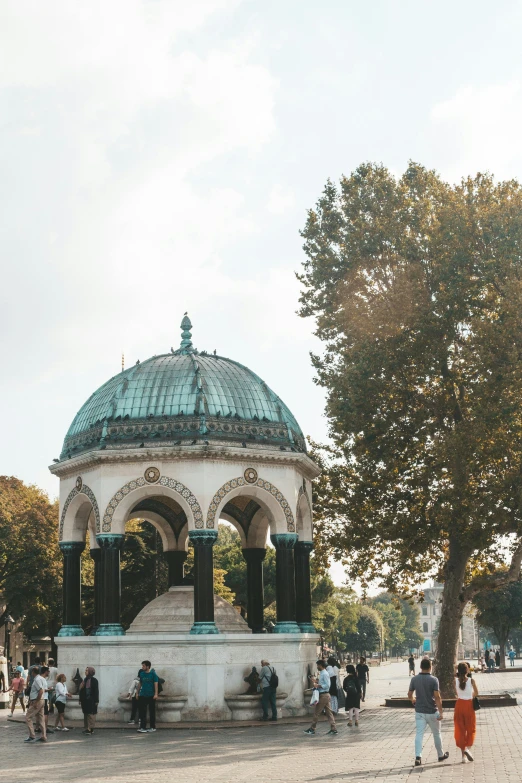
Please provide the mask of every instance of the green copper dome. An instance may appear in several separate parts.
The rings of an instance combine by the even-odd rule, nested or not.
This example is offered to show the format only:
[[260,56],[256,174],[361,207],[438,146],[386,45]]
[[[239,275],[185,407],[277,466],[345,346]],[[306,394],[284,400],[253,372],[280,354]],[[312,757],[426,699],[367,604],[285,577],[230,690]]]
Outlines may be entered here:
[[121,372],[103,385],[87,400],[74,419],[65,438],[61,460],[95,449],[115,449],[159,446],[201,445],[211,441],[241,445],[265,444],[300,451],[306,449],[303,433],[289,409],[261,378],[241,364],[214,354],[196,351],[192,346],[190,321],[186,315],[182,322],[182,341],[179,349],[168,354],[156,356]]

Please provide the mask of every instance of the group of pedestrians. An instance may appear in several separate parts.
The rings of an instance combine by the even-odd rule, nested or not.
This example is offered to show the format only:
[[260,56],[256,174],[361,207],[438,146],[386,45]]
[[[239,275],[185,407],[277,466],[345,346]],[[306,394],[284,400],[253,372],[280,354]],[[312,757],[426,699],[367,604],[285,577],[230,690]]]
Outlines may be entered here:
[[[415,766],[422,766],[422,747],[425,730],[428,726],[432,733],[439,763],[445,761],[449,756],[449,751],[444,752],[441,734],[441,722],[443,718],[443,706],[438,679],[431,674],[432,663],[425,657],[420,664],[420,673],[412,677],[407,695],[415,708],[416,731],[415,744]],[[456,699],[454,714],[454,736],[457,747],[461,750],[463,764],[473,760],[471,749],[474,743],[476,730],[476,722],[475,711],[478,706],[478,690],[468,663],[463,662],[458,665],[455,681]]]
[[330,725],[327,735],[334,735],[338,733],[335,717],[339,709],[339,694],[341,693],[343,697],[348,727],[359,726],[361,703],[365,701],[366,687],[369,682],[369,669],[363,656],[357,665],[350,664],[346,665],[346,675],[340,688],[339,683],[340,666],[335,658],[330,658],[326,661],[318,660],[316,664],[318,672],[317,676],[311,678],[314,690],[313,695],[313,702],[315,706],[313,718],[311,725],[304,733],[308,735],[315,735],[320,714],[324,712]]

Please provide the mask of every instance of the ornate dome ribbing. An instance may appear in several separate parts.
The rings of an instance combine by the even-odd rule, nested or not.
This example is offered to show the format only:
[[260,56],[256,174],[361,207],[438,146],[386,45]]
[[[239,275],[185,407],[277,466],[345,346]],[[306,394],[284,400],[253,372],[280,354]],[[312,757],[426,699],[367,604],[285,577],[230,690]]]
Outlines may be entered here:
[[135,448],[142,445],[163,447],[202,444],[212,441],[238,445],[258,443],[302,451],[306,450],[303,434],[290,410],[259,376],[241,364],[220,356],[196,351],[192,346],[191,321],[185,316],[182,322],[182,339],[180,348],[168,354],[153,357],[122,372],[105,383],[87,400],[74,419],[65,438],[61,459],[67,459],[80,453],[98,449]]

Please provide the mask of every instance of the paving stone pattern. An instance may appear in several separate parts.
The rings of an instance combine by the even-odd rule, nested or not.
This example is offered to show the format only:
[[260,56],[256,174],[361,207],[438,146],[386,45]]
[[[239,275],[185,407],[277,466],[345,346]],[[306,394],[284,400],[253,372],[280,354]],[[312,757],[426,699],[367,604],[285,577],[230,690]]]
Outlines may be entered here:
[[[27,734],[23,724],[7,721],[5,712],[0,718],[0,752],[2,760],[2,779],[14,783],[34,783],[39,780],[126,783],[221,783],[233,781],[255,783],[322,783],[326,781],[389,781],[395,783],[417,779],[423,783],[459,783],[464,780],[479,783],[517,783],[522,780],[522,707],[482,709],[477,715],[478,728],[474,762],[463,765],[453,740],[452,711],[446,711],[442,726],[444,747],[450,751],[450,758],[443,764],[438,763],[431,735],[426,732],[422,768],[413,768],[414,716],[411,710],[394,710],[373,706],[379,697],[378,691],[389,692],[394,690],[396,676],[391,668],[372,678],[374,692],[370,707],[361,714],[360,728],[347,728],[343,712],[337,737],[325,736],[329,726],[324,720],[318,724],[318,735],[310,737],[303,735],[304,724],[270,724],[257,727],[205,730],[159,730],[154,734],[137,734],[134,728],[98,730],[93,737],[84,737],[78,728],[67,734],[55,733],[46,744],[22,744]],[[522,686],[522,674],[481,675],[478,688],[482,691],[501,690],[518,691]],[[401,671],[400,681],[407,687],[408,678]],[[496,688],[490,680],[496,678]]]

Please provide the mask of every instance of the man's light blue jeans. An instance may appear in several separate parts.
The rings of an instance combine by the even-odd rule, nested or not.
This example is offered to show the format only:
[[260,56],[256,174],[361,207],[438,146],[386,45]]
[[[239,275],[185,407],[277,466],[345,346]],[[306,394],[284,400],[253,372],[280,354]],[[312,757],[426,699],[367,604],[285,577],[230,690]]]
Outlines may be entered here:
[[443,756],[443,750],[441,736],[441,721],[438,720],[438,713],[428,714],[415,712],[416,724],[415,751],[415,757],[421,757],[424,733],[427,726],[431,729],[433,736],[436,749],[439,758]]

